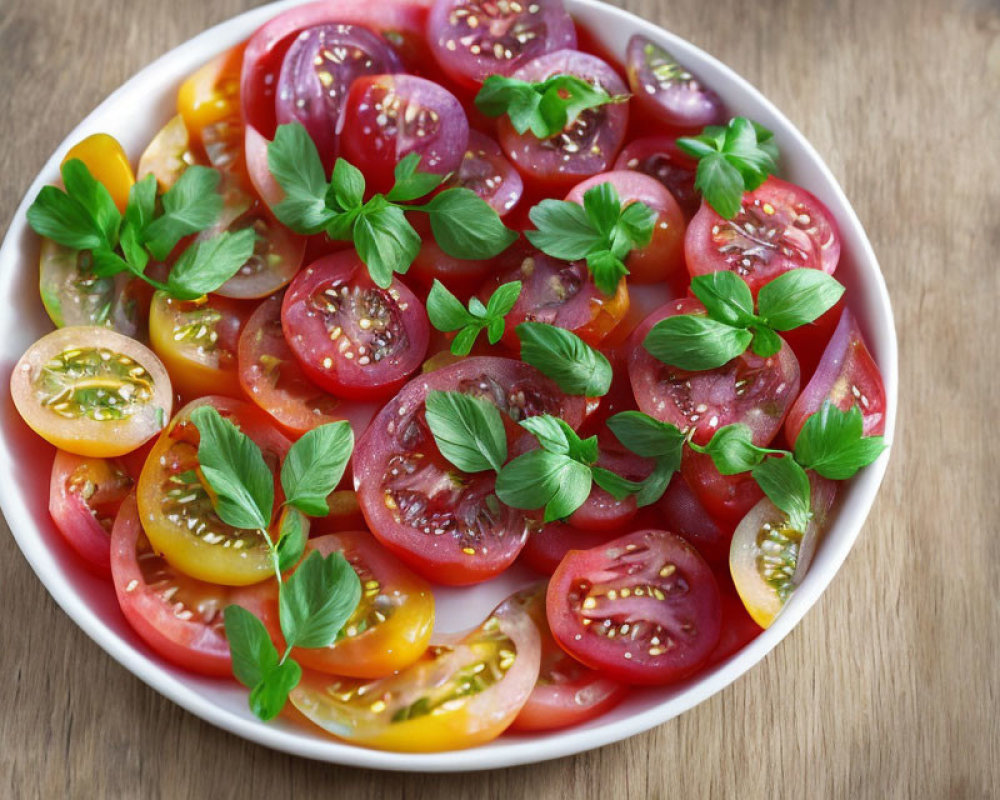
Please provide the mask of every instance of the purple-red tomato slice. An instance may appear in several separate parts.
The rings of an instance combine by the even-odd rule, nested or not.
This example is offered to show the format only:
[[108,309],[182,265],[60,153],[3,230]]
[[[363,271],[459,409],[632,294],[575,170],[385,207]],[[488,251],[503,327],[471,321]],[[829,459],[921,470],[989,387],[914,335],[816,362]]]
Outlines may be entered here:
[[697,162],[678,148],[674,138],[666,136],[649,136],[631,141],[624,147],[614,165],[614,170],[632,170],[648,175],[657,180],[669,190],[684,212],[686,218],[691,219],[701,206],[701,196],[694,186],[696,175]]

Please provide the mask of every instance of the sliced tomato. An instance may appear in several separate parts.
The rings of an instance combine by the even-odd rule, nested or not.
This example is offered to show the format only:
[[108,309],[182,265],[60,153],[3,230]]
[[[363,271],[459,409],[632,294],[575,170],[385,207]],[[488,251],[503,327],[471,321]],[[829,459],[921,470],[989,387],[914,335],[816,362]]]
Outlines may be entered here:
[[314,535],[364,529],[366,525],[356,493],[353,489],[337,489],[329,494],[326,501],[329,511],[327,516],[313,521],[311,529]]
[[606,296],[597,289],[590,277],[586,265],[581,262],[565,262],[556,260],[526,245],[516,245],[499,257],[497,274],[486,283],[478,295],[484,303],[499,284],[520,280],[523,286],[517,301],[505,318],[504,343],[519,352],[520,344],[515,332],[516,325],[526,321],[543,322],[570,330],[592,346],[598,346],[627,314],[629,306],[629,292],[624,279],[613,296]]
[[353,399],[370,399],[384,397],[398,389],[423,361],[429,338],[429,323],[423,306],[411,291],[396,278],[387,290],[376,286],[363,263],[354,251],[350,250],[324,257],[301,272],[286,292],[282,308],[282,325],[286,340],[308,377],[319,386],[336,395]]
[[700,133],[705,126],[723,123],[726,112],[721,99],[675,59],[668,51],[644,36],[636,34],[629,41],[626,52],[626,65],[631,91],[641,113],[659,128],[676,133]]
[[632,340],[635,344],[629,360],[629,375],[639,408],[659,420],[673,423],[684,432],[693,430],[695,443],[706,444],[718,428],[740,422],[751,428],[755,445],[766,446],[776,435],[799,389],[799,366],[791,350],[784,342],[779,353],[766,358],[758,356],[750,350],[719,368],[695,372],[683,370],[663,363],[652,356],[641,344],[656,322],[676,314],[704,314],[704,307],[695,298],[686,298],[671,303],[654,312],[636,329]]
[[[361,600],[334,643],[324,648],[293,648],[292,656],[301,666],[330,674],[359,678],[381,678],[406,668],[423,656],[431,636],[434,620],[434,599],[430,586],[379,545],[367,531],[347,531],[310,538],[305,553],[316,551],[325,556],[335,552],[341,553],[357,573],[362,585]],[[267,597],[261,617],[280,651],[284,652],[286,645],[279,628],[277,585],[271,582],[267,587]]]
[[242,604],[248,590],[238,590],[197,580],[177,570],[153,549],[143,531],[134,494],[130,494],[122,504],[111,533],[111,572],[117,598],[125,617],[136,632],[152,649],[169,662],[204,675],[223,677],[232,675],[229,646],[225,636],[223,614],[225,607],[233,603]]
[[[687,482],[681,474],[676,474],[656,507],[661,516],[661,524],[668,530],[681,536],[699,551],[708,563],[714,567],[727,561],[734,526],[722,523],[709,514]],[[760,496],[755,492],[754,501]]]
[[571,656],[617,680],[640,684],[669,684],[690,676],[703,665],[719,641],[721,620],[719,591],[712,571],[695,549],[676,535],[660,530],[640,530],[588,551],[570,551],[552,577],[547,594],[547,616],[554,637]]
[[768,499],[761,500],[738,525],[733,537],[730,555],[730,569],[735,586],[750,616],[763,628],[770,627],[806,574],[825,526],[836,495],[836,483],[813,475],[811,505],[813,516],[804,532],[790,526],[787,514],[779,509]]
[[846,411],[856,404],[862,413],[864,433],[867,437],[884,433],[887,402],[885,389],[881,374],[868,348],[852,313],[845,309],[813,377],[803,390],[789,412],[785,430],[787,440],[793,446],[806,420],[819,409],[828,398],[837,408]]
[[44,439],[58,448],[78,455],[96,457],[116,457],[136,449],[164,427],[172,409],[172,388],[166,369],[154,353],[136,340],[102,327],[63,327],[35,341],[12,370],[10,388],[15,407],[28,426]]
[[[200,406],[210,405],[231,421],[259,446],[272,473],[277,475],[290,442],[275,429],[261,411],[247,403],[219,396],[207,396],[194,401],[181,409],[153,447],[140,476],[137,489],[138,505],[143,526],[152,545],[173,567],[198,580],[232,586],[247,585],[265,580],[273,574],[273,567],[265,539],[259,531],[236,529],[226,524],[216,515],[208,488],[200,474],[197,452],[199,439],[198,430],[190,420],[191,413]],[[280,500],[280,485],[276,482],[276,498]]]
[[553,522],[531,532],[519,559],[538,573],[545,575],[552,575],[566,555],[572,550],[589,550],[618,537],[619,531],[582,530],[560,522]]
[[456,187],[466,188],[476,193],[485,201],[502,217],[512,211],[520,200],[524,189],[521,176],[504,156],[498,143],[493,139],[475,130],[470,130],[468,147],[458,170],[445,184],[445,188]]
[[716,468],[710,456],[685,449],[682,459],[681,475],[701,506],[724,528],[732,529],[764,495],[757,483],[748,473],[733,475],[721,475]]
[[240,336],[238,346],[238,369],[240,384],[248,397],[295,438],[320,425],[345,419],[350,422],[356,438],[361,435],[378,409],[378,404],[343,400],[325,392],[308,379],[285,339],[281,322],[282,294],[277,294],[265,299],[247,321]]
[[546,584],[542,583],[514,594],[512,601],[523,605],[539,631],[541,650],[539,677],[527,701],[511,726],[511,730],[528,731],[554,730],[576,725],[599,716],[613,708],[628,694],[628,684],[607,677],[601,672],[585,666],[568,655],[557,643],[550,630],[546,616]]
[[686,223],[680,207],[670,192],[660,183],[652,178],[633,171],[624,170],[607,172],[592,177],[575,186],[565,199],[583,205],[584,193],[597,186],[608,183],[616,189],[623,208],[640,201],[658,214],[649,244],[631,251],[625,260],[631,283],[668,283],[679,293],[688,282],[688,276],[684,267],[683,246]]
[[694,186],[696,175],[697,162],[678,148],[674,138],[666,136],[650,136],[631,141],[624,147],[614,165],[614,170],[634,170],[656,179],[670,191],[685,214],[686,219],[690,220],[700,208],[701,196]]
[[178,114],[172,118],[155,136],[140,157],[137,174],[137,179],[141,180],[151,173],[156,178],[159,192],[163,193],[170,189],[188,166],[197,163],[197,159],[193,152],[189,133],[182,116]]
[[509,600],[497,607],[481,626],[463,636],[438,637],[419,661],[395,675],[370,682],[336,678],[308,671],[289,697],[294,706],[316,725],[338,737],[362,746],[396,751],[429,752],[472,747],[494,739],[510,725],[527,700],[539,676],[539,632],[522,606]]
[[841,242],[838,228],[830,213],[818,199],[804,189],[772,176],[757,189],[744,195],[740,211],[732,220],[723,219],[705,202],[689,225],[685,239],[685,255],[688,268],[692,276],[726,270],[734,271],[746,281],[755,295],[762,286],[784,272],[798,268],[816,268],[832,274],[839,261]]
[[436,59],[450,78],[461,85],[474,88],[492,74],[507,75],[537,56],[557,50],[575,48],[577,43],[575,27],[561,0],[539,0],[529,3],[508,2],[498,3],[469,0],[435,0],[429,19],[427,36]]
[[735,588],[727,567],[725,573],[715,572],[720,591],[722,618],[722,630],[718,644],[706,663],[706,668],[724,661],[742,649],[761,633],[762,629],[748,613]]
[[58,449],[53,464],[50,482],[49,513],[63,537],[94,573],[107,578],[110,574],[110,529],[123,500],[134,483],[122,466],[113,460],[81,457]]
[[429,391],[462,391],[493,402],[511,421],[511,436],[518,435],[512,422],[544,412],[561,417],[576,428],[583,421],[584,399],[566,396],[553,382],[523,362],[497,358],[469,358],[415,378],[390,400],[357,443],[354,458],[355,488],[369,528],[382,543],[416,571],[435,582],[456,585],[476,583],[497,575],[513,562],[536,523],[523,512],[500,503],[494,492],[494,473],[463,474],[441,456],[424,417],[424,401]]
[[128,200],[129,193],[135,179],[128,157],[121,145],[114,137],[104,133],[98,133],[87,137],[72,147],[65,156],[62,163],[75,159],[82,161],[96,180],[108,190],[120,213],[124,213]]
[[[622,146],[628,123],[628,106],[624,103],[613,103],[584,111],[560,133],[548,139],[538,139],[529,131],[519,135],[505,115],[498,122],[499,141],[505,153],[526,180],[552,191],[566,190],[584,178],[609,170]],[[625,96],[628,88],[611,66],[595,56],[568,49],[545,54],[529,61],[513,73],[514,78],[530,82],[542,82],[558,74],[575,76],[598,86],[612,96]]]
[[236,350],[241,328],[249,315],[251,307],[213,294],[193,301],[177,300],[161,290],[154,294],[150,312],[150,338],[153,349],[163,361],[172,378],[174,388],[184,397],[191,398],[207,394],[222,394],[238,398],[243,396],[239,381]]
[[245,175],[246,169],[243,152],[243,127],[240,102],[240,81],[245,43],[241,43],[214,58],[186,79],[178,91],[177,108],[191,137],[211,166],[233,174]]

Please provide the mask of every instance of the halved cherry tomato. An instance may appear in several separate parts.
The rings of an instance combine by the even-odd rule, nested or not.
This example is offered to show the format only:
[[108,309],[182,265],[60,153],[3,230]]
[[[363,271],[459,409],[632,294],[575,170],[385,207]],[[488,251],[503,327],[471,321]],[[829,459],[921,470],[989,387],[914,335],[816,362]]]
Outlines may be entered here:
[[423,306],[408,288],[396,278],[387,290],[377,287],[356,252],[350,249],[325,257],[300,272],[286,292],[282,308],[282,325],[287,342],[308,377],[319,386],[336,395],[353,399],[372,399],[386,396],[399,388],[423,361],[429,338],[429,323]]
[[763,628],[769,627],[787,602],[806,574],[820,537],[825,529],[827,517],[836,495],[836,483],[812,474],[811,510],[814,514],[805,531],[796,530],[790,524],[787,515],[766,498],[755,505],[737,527],[733,537],[730,556],[730,569],[735,586],[750,616]]
[[725,562],[728,558],[733,527],[722,523],[712,517],[701,503],[696,493],[690,488],[682,475],[678,474],[674,476],[663,496],[656,507],[661,516],[662,525],[668,530],[681,536],[690,544],[695,547],[710,565],[715,566]]
[[519,351],[520,343],[514,330],[523,321],[545,322],[570,330],[592,346],[598,346],[628,313],[629,293],[625,280],[620,281],[617,291],[610,297],[601,293],[590,278],[586,265],[580,262],[565,262],[556,260],[526,245],[516,245],[499,257],[497,274],[478,292],[484,303],[499,284],[514,281],[522,282],[521,292],[515,305],[505,318],[504,342],[511,348]]
[[137,634],[161,656],[172,663],[204,675],[224,677],[232,676],[229,646],[224,633],[223,610],[232,603],[241,604],[247,590],[236,590],[194,579],[174,568],[152,548],[142,528],[134,494],[130,494],[123,502],[111,533],[111,572],[116,594],[123,613]]
[[658,213],[651,240],[648,244],[629,253],[624,262],[629,271],[629,281],[637,283],[668,283],[680,292],[689,280],[684,266],[683,247],[686,224],[683,213],[673,195],[661,184],[652,178],[633,171],[624,170],[607,172],[592,177],[575,186],[566,197],[567,201],[583,204],[584,193],[601,184],[611,184],[619,195],[623,208],[639,201]]
[[289,696],[295,707],[315,724],[338,737],[363,746],[397,751],[426,752],[473,747],[495,738],[508,727],[526,702],[539,675],[539,633],[523,607],[509,600],[497,607],[483,624],[468,634],[437,638],[420,661],[392,676],[371,682],[335,678],[309,671]]
[[158,132],[140,157],[137,174],[137,178],[141,180],[150,174],[154,175],[157,181],[159,193],[165,192],[174,185],[182,173],[198,160],[192,152],[189,133],[181,115],[176,115]]
[[152,347],[163,361],[172,378],[175,390],[188,399],[207,394],[221,394],[238,398],[243,398],[239,380],[236,352],[240,331],[250,311],[249,307],[213,294],[190,302],[178,300],[162,291],[154,293],[150,314],[150,337]]
[[[526,179],[538,183],[551,190],[567,189],[584,178],[609,170],[620,150],[626,133],[629,111],[625,103],[613,103],[584,111],[562,132],[551,138],[540,140],[529,131],[519,135],[506,116],[498,121],[499,141],[506,155]],[[543,55],[528,62],[513,73],[514,78],[530,82],[544,81],[557,74],[573,75],[596,85],[614,97],[627,95],[627,88],[613,68],[597,57],[571,50],[561,50]]]
[[624,147],[614,165],[614,170],[633,170],[648,175],[657,180],[669,190],[685,214],[686,219],[690,220],[699,209],[701,202],[700,194],[694,187],[696,174],[697,162],[678,148],[675,139],[667,136],[650,136],[631,141]]
[[[497,358],[470,358],[413,379],[381,411],[358,442],[354,456],[354,480],[362,510],[375,537],[419,573],[436,582],[457,585],[480,582],[501,572],[515,560],[535,522],[525,513],[502,504],[494,493],[494,473],[463,474],[440,455],[424,417],[424,401],[430,390],[457,391],[473,394],[494,403],[512,422],[545,412],[560,417],[576,428],[583,419],[584,399],[567,396],[550,380],[523,362]],[[510,437],[524,433],[512,424]]]
[[[429,584],[413,573],[383,548],[366,531],[346,531],[309,539],[306,554],[315,550],[325,556],[335,552],[341,553],[357,573],[362,585],[362,600],[343,627],[336,641],[327,647],[311,649],[294,648],[291,656],[304,667],[325,673],[358,678],[381,678],[410,666],[425,653],[434,625],[434,598]],[[280,651],[284,652],[286,646],[279,627],[277,585],[271,582],[266,588],[267,596],[261,617]]]
[[83,162],[95,179],[107,189],[120,212],[124,213],[128,200],[129,193],[135,179],[128,157],[121,145],[114,137],[104,133],[98,133],[87,137],[69,149],[63,160],[63,164],[70,160],[77,159]]
[[315,144],[326,167],[331,169],[338,150],[338,139],[345,125],[345,105],[350,87],[359,77],[403,72],[402,64],[397,54],[383,37],[364,26],[336,23],[326,23],[305,29],[294,40],[284,56],[278,82],[276,101],[276,115],[278,125],[296,121],[303,124]]
[[[261,448],[266,462],[276,476],[290,442],[275,429],[261,411],[247,403],[223,397],[207,396],[194,401],[181,409],[153,447],[139,478],[137,500],[143,526],[154,549],[173,566],[190,576],[207,582],[237,586],[260,582],[271,576],[273,567],[265,540],[260,532],[236,529],[222,522],[214,510],[211,496],[200,474],[197,453],[199,438],[198,430],[190,421],[190,414],[199,406],[210,405],[235,424]],[[280,499],[280,488],[276,481],[276,498]]]
[[552,730],[571,726],[599,716],[617,705],[628,693],[628,685],[605,676],[599,671],[586,667],[568,655],[558,644],[552,634],[546,618],[545,597],[546,586],[544,582],[514,594],[511,600],[522,604],[538,629],[540,635],[541,653],[539,677],[527,701],[511,726],[511,730],[528,731]]
[[58,329],[37,340],[21,358],[12,371],[10,387],[15,406],[26,423],[41,437],[58,448],[79,455],[95,457],[116,457],[136,449],[164,427],[172,409],[172,390],[167,371],[153,352],[137,341],[102,327],[79,326]]
[[741,422],[751,428],[755,445],[766,446],[776,435],[799,389],[799,368],[792,350],[784,343],[778,353],[765,359],[749,350],[717,369],[691,372],[665,364],[652,356],[641,344],[656,322],[673,315],[704,313],[704,307],[695,298],[686,298],[671,303],[654,312],[636,329],[632,340],[635,344],[629,362],[629,375],[639,408],[659,420],[673,423],[683,431],[694,430],[694,442],[705,445],[719,427]]
[[178,91],[177,102],[178,113],[183,119],[186,129],[211,166],[229,173],[245,175],[246,171],[242,144],[244,136],[239,92],[240,80],[245,44],[240,44],[214,58],[185,80]]
[[308,379],[285,339],[281,323],[282,294],[276,294],[266,299],[248,319],[239,338],[238,351],[238,372],[241,387],[247,396],[295,438],[320,425],[344,419],[349,420],[356,438],[361,435],[378,409],[377,404],[345,400],[329,394],[318,387]]
[[706,202],[691,221],[685,237],[685,255],[688,268],[692,276],[726,270],[734,271],[746,281],[755,295],[763,285],[784,272],[798,268],[815,268],[833,274],[839,260],[841,245],[836,223],[824,205],[806,190],[772,176],[757,189],[744,195],[740,211],[732,220],[724,220]]
[[881,374],[867,347],[853,314],[846,308],[815,373],[790,410],[785,428],[786,438],[793,446],[806,419],[820,409],[827,398],[840,410],[846,411],[856,404],[862,413],[864,435],[870,436],[882,434],[885,428],[886,394]]
[[696,550],[676,535],[660,530],[641,530],[590,550],[569,552],[553,576],[547,592],[547,614],[552,633],[561,646],[577,660],[616,679],[638,684],[669,684],[689,676],[704,664],[719,640],[721,621],[719,591],[711,570]]
[[725,109],[718,95],[698,80],[667,51],[644,36],[636,34],[629,40],[626,53],[626,64],[630,87],[639,111],[659,128],[676,133],[700,133],[705,126],[722,123],[725,118]]
[[[595,483],[587,499],[566,521],[577,529],[610,532],[623,530],[636,515],[638,510],[635,497],[631,495],[619,501]],[[652,460],[640,457],[625,448],[613,437],[602,431],[598,433],[599,439],[599,455],[596,465],[609,470],[629,480],[640,481],[649,476],[655,465]]]
[[575,48],[577,43],[574,23],[560,0],[539,0],[528,3],[510,2],[484,3],[473,0],[436,0],[430,14],[427,35],[435,57],[448,76],[461,85],[475,87],[492,74],[507,75],[533,58],[552,51]]
[[326,500],[329,512],[324,518],[313,520],[311,529],[314,535],[344,531],[365,529],[366,524],[356,493],[353,489],[337,489],[330,493]]
[[578,529],[562,522],[552,522],[537,530],[531,532],[520,555],[520,560],[538,573],[545,575],[552,575],[566,555],[572,550],[588,550],[605,543],[617,537],[620,531],[602,531]]
[[735,588],[727,567],[725,573],[715,572],[720,591],[722,626],[719,642],[706,663],[705,668],[710,667],[727,659],[747,645],[761,633],[762,629],[748,613]]
[[681,476],[696,497],[699,504],[709,513],[711,517],[725,528],[732,529],[764,495],[759,486],[749,473],[730,475],[721,475],[716,468],[710,456],[685,449],[682,458]]
[[84,458],[58,449],[53,464],[50,482],[49,513],[64,538],[92,571],[101,576],[110,576],[110,529],[121,503],[132,487],[133,481],[121,466],[114,461],[97,458]]
[[364,173],[368,192],[386,192],[393,186],[395,165],[406,156],[415,153],[420,157],[418,171],[443,175],[455,172],[461,165],[469,144],[469,128],[465,112],[457,98],[441,85],[413,75],[398,74],[361,77],[352,82],[343,113],[352,122],[343,129],[340,141],[344,157]]
[[470,130],[468,147],[457,172],[445,184],[446,188],[457,186],[470,189],[482,198],[502,217],[509,213],[519,202],[523,193],[523,182],[519,173],[504,156],[498,143],[489,137],[475,130]]

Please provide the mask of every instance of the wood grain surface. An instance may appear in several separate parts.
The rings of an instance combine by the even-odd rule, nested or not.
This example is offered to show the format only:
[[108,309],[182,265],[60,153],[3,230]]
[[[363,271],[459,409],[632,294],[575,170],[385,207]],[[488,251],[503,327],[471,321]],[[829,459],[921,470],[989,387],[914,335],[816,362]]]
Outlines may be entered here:
[[[622,4],[686,37],[728,63],[770,97],[816,145],[852,199],[881,260],[897,316],[902,368],[901,414],[889,474],[863,535],[825,596],[775,652],[732,686],[683,716],[648,733],[594,752],[532,767],[454,776],[384,774],[319,764],[269,751],[215,729],[162,698],[105,655],[57,608],[7,535],[0,536],[0,798],[424,798],[696,798],[717,797],[986,798],[1000,796],[1000,486],[997,479],[1000,291],[1000,3],[994,0],[629,0]],[[5,229],[25,189],[66,132],[110,92],[155,57],[205,28],[254,4],[247,0],[0,0],[0,176],[0,225]]]

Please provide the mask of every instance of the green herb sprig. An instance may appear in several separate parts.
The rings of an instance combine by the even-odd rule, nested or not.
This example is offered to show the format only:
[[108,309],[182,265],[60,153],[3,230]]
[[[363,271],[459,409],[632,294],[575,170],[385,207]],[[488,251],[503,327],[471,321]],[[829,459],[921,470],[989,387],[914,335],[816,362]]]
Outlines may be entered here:
[[280,655],[259,618],[238,605],[229,605],[224,612],[225,629],[232,656],[234,677],[250,689],[249,706],[260,719],[269,720],[279,713],[301,677],[301,667],[289,656],[293,647],[318,648],[331,644],[360,601],[361,587],[357,574],[340,553],[310,553],[286,579],[283,574],[301,560],[307,542],[306,516],[323,516],[330,512],[325,500],[341,479],[353,449],[354,437],[348,422],[327,423],[306,433],[289,448],[279,476],[286,499],[278,540],[274,541],[269,532],[274,506],[273,477],[258,446],[212,406],[200,406],[190,416],[199,433],[198,460],[202,476],[213,492],[214,510],[223,522],[238,528],[257,531],[266,541],[279,589],[279,623],[287,647]]
[[684,152],[698,159],[695,186],[715,211],[724,218],[732,219],[740,210],[744,193],[758,188],[777,168],[778,150],[771,131],[743,117],[735,117],[725,126],[707,126],[699,136],[678,138],[677,145]]
[[567,394],[588,397],[602,397],[610,390],[613,376],[612,366],[604,354],[587,344],[578,336],[570,331],[554,325],[538,322],[523,322],[514,329],[521,343],[521,359],[550,378]]
[[461,356],[468,355],[481,331],[486,329],[489,344],[498,344],[505,330],[505,317],[515,305],[522,289],[520,280],[503,284],[495,290],[485,305],[476,297],[470,298],[467,308],[436,278],[428,295],[426,307],[429,319],[433,326],[443,332],[457,332],[450,346],[451,353]]
[[324,232],[332,239],[352,242],[375,283],[382,288],[389,288],[395,273],[405,273],[420,250],[422,239],[406,218],[408,212],[426,212],[435,241],[446,254],[459,259],[472,260],[493,258],[514,242],[519,234],[506,228],[493,208],[469,189],[460,187],[445,189],[422,204],[409,204],[438,188],[449,176],[418,172],[420,156],[412,152],[395,166],[395,184],[388,193],[375,195],[365,201],[366,182],[362,172],[342,158],[337,160],[328,182],[317,148],[304,126],[296,122],[279,126],[268,148],[268,167],[286,196],[273,210],[280,221],[295,232],[308,235]]
[[694,277],[691,282],[691,291],[705,307],[705,314],[686,314],[667,317],[654,325],[643,342],[645,349],[660,361],[686,370],[697,371],[717,368],[744,353],[749,346],[760,357],[770,357],[781,349],[782,341],[777,332],[790,330],[812,322],[836,304],[844,293],[844,287],[831,276],[819,270],[803,268],[783,273],[761,288],[758,295],[756,314],[751,290],[741,277],[728,270]]
[[27,211],[28,222],[36,232],[71,250],[92,252],[94,276],[106,278],[126,271],[180,300],[191,300],[216,290],[237,272],[253,254],[256,234],[250,229],[224,233],[192,243],[182,252],[173,266],[165,283],[148,276],[145,271],[151,259],[163,261],[184,237],[204,231],[215,225],[222,211],[223,201],[217,190],[221,175],[216,170],[196,165],[187,168],[172,187],[157,199],[157,181],[151,174],[131,187],[124,216],[120,213],[106,187],[97,181],[82,161],[73,158],[61,166],[64,190],[52,185],[44,187]]
[[521,135],[530,130],[537,139],[548,139],[560,133],[577,120],[584,111],[610,104],[626,102],[629,95],[612,95],[600,87],[574,75],[558,74],[540,82],[530,82],[499,75],[491,75],[484,82],[475,99],[476,107],[488,117],[507,116],[515,130]]
[[614,186],[608,182],[593,187],[585,192],[582,205],[574,202],[545,199],[531,209],[528,216],[536,229],[524,233],[532,245],[551,257],[569,261],[585,260],[598,289],[606,295],[613,295],[617,290],[620,280],[629,273],[623,259],[634,249],[648,246],[655,228],[658,213],[638,200],[624,206]]

